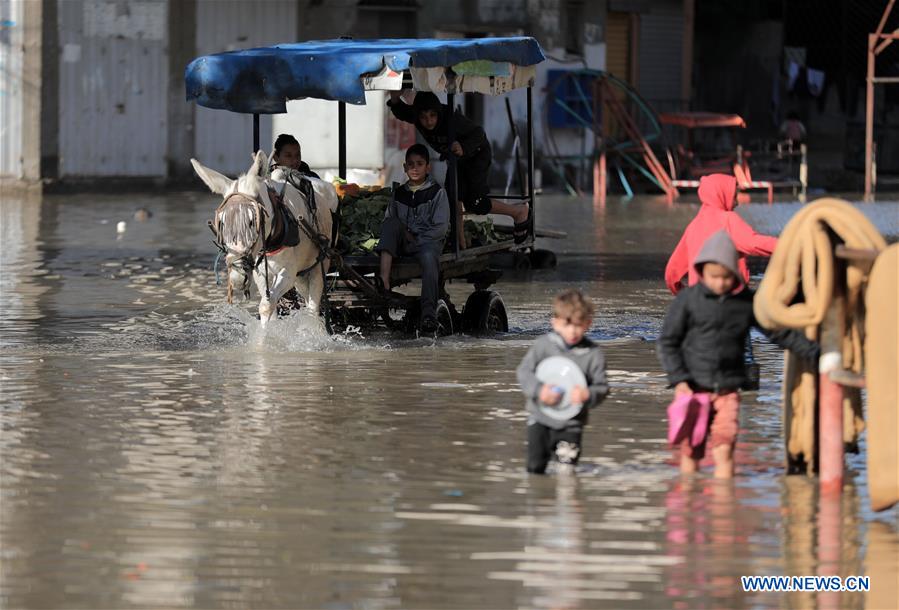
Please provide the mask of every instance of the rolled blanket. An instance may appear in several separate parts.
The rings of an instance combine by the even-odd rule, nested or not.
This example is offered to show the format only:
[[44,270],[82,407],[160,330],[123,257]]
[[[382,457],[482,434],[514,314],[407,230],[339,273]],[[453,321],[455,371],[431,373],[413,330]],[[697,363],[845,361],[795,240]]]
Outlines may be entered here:
[[866,310],[864,355],[866,364],[868,436],[867,441],[867,457],[870,500],[873,510],[885,510],[899,501],[899,393],[899,284],[899,244],[893,244],[878,256],[871,271],[865,297]]
[[[842,346],[842,367],[860,374],[863,370],[862,349],[864,342],[864,286],[867,278],[864,268],[851,264],[836,264],[834,257],[835,245],[841,243],[850,248],[880,251],[886,247],[886,242],[876,229],[859,210],[846,201],[825,197],[805,206],[790,220],[780,237],[754,301],[754,312],[759,323],[768,329],[786,328],[803,329],[809,338],[818,340],[817,331],[832,301],[836,284],[835,269],[840,269],[843,276],[838,280],[846,285]],[[783,383],[785,424],[788,456],[793,463],[804,463],[809,472],[813,468],[815,451],[815,411],[817,387],[817,369],[788,354]],[[852,447],[863,427],[860,393],[857,389],[844,388],[844,441]]]

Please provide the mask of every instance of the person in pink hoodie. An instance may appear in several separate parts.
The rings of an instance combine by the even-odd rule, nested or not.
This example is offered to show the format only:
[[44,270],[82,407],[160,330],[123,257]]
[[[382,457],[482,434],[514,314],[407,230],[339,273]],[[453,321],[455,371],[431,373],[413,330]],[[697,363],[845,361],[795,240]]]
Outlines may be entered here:
[[[665,271],[665,282],[671,292],[676,295],[682,287],[695,285],[700,279],[693,265],[695,258],[708,237],[720,230],[726,231],[738,250],[739,256],[738,266],[740,274],[747,285],[750,277],[745,256],[770,256],[777,243],[777,238],[759,234],[733,210],[736,204],[737,184],[734,176],[722,174],[712,174],[701,178],[698,193],[702,206],[699,212],[686,228],[682,237],[668,261]],[[686,285],[681,284],[685,274],[687,278]]]

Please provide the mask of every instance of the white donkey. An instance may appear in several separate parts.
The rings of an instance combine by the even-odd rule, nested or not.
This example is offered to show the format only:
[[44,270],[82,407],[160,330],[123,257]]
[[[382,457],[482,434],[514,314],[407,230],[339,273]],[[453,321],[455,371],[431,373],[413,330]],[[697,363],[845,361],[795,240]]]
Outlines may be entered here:
[[[324,288],[324,276],[331,262],[319,246],[329,243],[332,233],[332,219],[338,205],[338,197],[332,184],[315,178],[309,178],[314,196],[314,209],[290,179],[290,172],[277,170],[271,179],[266,180],[269,166],[267,156],[259,150],[248,172],[235,180],[206,167],[193,158],[191,162],[197,174],[212,191],[224,197],[215,214],[213,225],[218,244],[224,250],[228,273],[228,298],[230,303],[234,285],[249,298],[251,273],[260,295],[259,314],[263,326],[275,312],[278,301],[294,285],[311,313],[318,314]],[[274,200],[283,195],[283,204],[298,222],[284,216]]]

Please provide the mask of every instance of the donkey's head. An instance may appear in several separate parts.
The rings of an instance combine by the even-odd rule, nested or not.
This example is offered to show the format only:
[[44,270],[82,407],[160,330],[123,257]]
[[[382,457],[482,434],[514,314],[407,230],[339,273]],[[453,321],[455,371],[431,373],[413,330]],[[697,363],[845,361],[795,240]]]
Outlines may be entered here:
[[195,159],[190,159],[195,171],[212,192],[222,194],[223,200],[216,210],[212,224],[218,245],[225,251],[229,277],[229,302],[232,288],[236,286],[248,299],[250,290],[250,281],[256,258],[263,247],[266,236],[264,232],[266,206],[270,206],[264,181],[268,170],[268,158],[261,150],[253,156],[253,162],[248,171],[235,180],[204,166]]

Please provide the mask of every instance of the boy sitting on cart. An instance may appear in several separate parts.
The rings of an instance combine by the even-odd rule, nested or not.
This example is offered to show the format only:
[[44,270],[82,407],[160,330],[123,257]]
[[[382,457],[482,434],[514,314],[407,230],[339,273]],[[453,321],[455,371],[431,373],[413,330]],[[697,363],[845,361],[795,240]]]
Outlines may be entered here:
[[[435,94],[430,92],[417,92],[411,107],[403,102],[400,91],[391,91],[387,104],[394,116],[401,121],[414,124],[430,146],[441,155],[441,159],[448,159],[450,155],[457,157],[458,193],[466,212],[474,214],[486,214],[491,213],[507,215],[514,220],[514,240],[516,244],[524,242],[527,238],[530,220],[530,205],[511,205],[489,198],[488,172],[492,161],[491,148],[483,128],[470,120],[457,110],[453,116],[455,138],[449,141],[448,125],[449,107],[441,102]],[[460,231],[458,238],[460,248],[465,248],[464,232]],[[457,226],[462,227],[461,209],[457,208],[459,221]]]
[[449,225],[450,211],[446,192],[430,175],[429,151],[423,144],[415,144],[406,151],[404,169],[408,177],[407,183],[394,187],[393,199],[387,208],[381,230],[379,243],[375,250],[380,253],[380,275],[376,280],[380,292],[387,294],[391,286],[391,270],[393,259],[398,256],[415,255],[418,259],[422,270],[421,307],[421,319],[420,328],[422,333],[434,333],[438,328],[436,313],[439,289],[439,260]]

